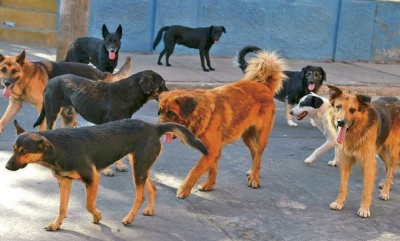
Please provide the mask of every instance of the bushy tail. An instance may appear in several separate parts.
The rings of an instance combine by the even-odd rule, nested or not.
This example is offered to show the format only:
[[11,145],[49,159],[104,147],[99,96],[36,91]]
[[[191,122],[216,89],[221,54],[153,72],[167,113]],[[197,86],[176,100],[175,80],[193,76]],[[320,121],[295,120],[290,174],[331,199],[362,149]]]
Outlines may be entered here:
[[155,49],[161,40],[163,32],[169,29],[169,26],[164,26],[166,27],[162,27],[159,31],[153,44],[153,50]]
[[180,141],[198,150],[204,154],[204,155],[208,155],[208,152],[206,146],[188,129],[184,126],[180,124],[171,122],[167,122],[169,123],[161,123],[157,124],[157,129],[160,137],[166,133],[169,132],[173,133]]
[[272,51],[270,52],[264,50],[256,51],[256,57],[250,59],[246,68],[245,72],[244,79],[249,80],[257,81],[264,84],[274,93],[278,92],[282,86],[283,81],[287,78],[283,71],[287,70],[286,64],[284,59],[280,57],[277,53]]
[[45,112],[44,103],[43,101],[43,105],[39,116],[35,123],[34,122],[33,128],[34,128],[38,126],[43,122],[45,117]]
[[246,54],[251,52],[255,53],[261,50],[259,47],[255,46],[246,46],[239,50],[239,51],[236,57],[236,59],[235,61],[238,65],[241,70],[242,68],[242,70],[244,73],[248,64],[245,59]]
[[129,56],[127,56],[124,64],[123,65],[119,70],[119,71],[114,74],[112,74],[112,78],[111,80],[112,82],[127,78],[128,77],[131,75],[131,57]]

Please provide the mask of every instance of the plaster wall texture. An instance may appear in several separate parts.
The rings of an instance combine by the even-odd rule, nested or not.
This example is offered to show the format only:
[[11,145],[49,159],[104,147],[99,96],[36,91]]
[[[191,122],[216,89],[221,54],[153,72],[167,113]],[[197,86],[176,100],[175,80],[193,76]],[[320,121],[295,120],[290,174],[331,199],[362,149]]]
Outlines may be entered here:
[[[163,48],[163,41],[159,44],[155,50],[152,49],[154,38],[161,27],[169,25],[183,25],[189,27],[205,27],[213,25],[223,25],[228,32],[222,36],[219,44],[214,44],[210,51],[210,55],[233,57],[241,47],[249,44],[276,51],[286,58],[297,59],[347,61],[381,61],[396,62],[400,60],[400,2],[369,0],[223,0],[219,1],[211,0],[93,0],[91,4],[89,22],[89,36],[101,38],[101,26],[105,23],[110,31],[115,31],[119,23],[123,28],[122,51],[153,53],[159,53]],[[197,54],[198,50],[177,45],[173,54]]]

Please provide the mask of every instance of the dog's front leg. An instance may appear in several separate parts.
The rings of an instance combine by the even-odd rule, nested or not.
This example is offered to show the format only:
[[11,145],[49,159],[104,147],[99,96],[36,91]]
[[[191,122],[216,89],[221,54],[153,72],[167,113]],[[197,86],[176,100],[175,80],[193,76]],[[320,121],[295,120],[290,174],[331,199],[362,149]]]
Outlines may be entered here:
[[350,176],[352,167],[356,161],[351,158],[343,155],[338,155],[339,151],[336,151],[336,154],[340,161],[339,169],[340,171],[340,184],[338,196],[336,200],[332,203],[330,205],[330,209],[335,210],[341,210],[344,206],[345,200],[348,193],[348,183]]
[[72,183],[72,179],[68,178],[65,178],[57,177],[59,185],[60,204],[59,209],[59,213],[56,219],[52,222],[48,224],[45,228],[48,231],[55,231],[59,229],[67,213],[67,208],[70,195],[71,187]]
[[290,112],[293,108],[293,104],[289,104],[287,99],[286,98],[285,103],[286,117],[288,125],[292,127],[297,127],[298,125],[293,121],[293,117],[290,113]]
[[2,133],[4,129],[7,124],[18,112],[21,109],[22,105],[22,100],[16,99],[11,97],[7,108],[4,114],[0,120],[0,134]]
[[210,71],[214,71],[215,69],[211,67],[211,64],[209,54],[209,49],[205,51],[205,55],[206,61]]
[[200,46],[199,55],[200,53],[201,66],[203,69],[203,71],[208,72],[210,71],[206,68],[205,67],[204,59],[205,55],[205,51],[202,46],[201,48]]
[[[324,144],[315,150],[305,161],[305,163],[311,163],[319,156],[327,151],[333,147],[334,147],[335,143],[335,142],[331,140],[327,140]],[[334,165],[335,167],[336,163],[332,163],[331,163],[333,167]]]
[[363,182],[364,188],[363,186],[362,201],[360,207],[357,213],[360,217],[370,217],[370,208],[372,196],[373,189],[375,181],[376,173],[376,166],[375,153],[373,152],[368,156],[366,156],[361,165],[361,167],[363,175]]

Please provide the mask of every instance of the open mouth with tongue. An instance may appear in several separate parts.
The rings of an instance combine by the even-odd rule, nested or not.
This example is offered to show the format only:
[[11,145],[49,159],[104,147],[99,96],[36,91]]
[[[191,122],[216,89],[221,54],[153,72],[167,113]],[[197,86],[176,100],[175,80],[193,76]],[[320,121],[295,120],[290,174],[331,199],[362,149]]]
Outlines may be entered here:
[[337,143],[342,144],[344,143],[346,136],[346,134],[348,131],[352,126],[352,124],[350,124],[350,125],[346,127],[347,126],[337,126],[338,133],[336,137],[336,139]]
[[109,54],[109,58],[110,60],[114,60],[116,56],[116,52],[112,51],[110,51]]
[[305,117],[306,117],[308,113],[309,112],[305,111],[303,112],[297,116],[297,120],[301,120]]
[[218,44],[219,43],[219,39],[214,39],[214,44]]
[[173,133],[166,133],[164,136],[164,142],[166,143],[170,143],[175,137]]
[[6,85],[8,86],[4,86],[3,95],[4,97],[9,98],[11,96],[12,90],[12,89],[14,85]]
[[311,92],[312,91],[315,89],[315,84],[313,83],[309,83],[308,88]]

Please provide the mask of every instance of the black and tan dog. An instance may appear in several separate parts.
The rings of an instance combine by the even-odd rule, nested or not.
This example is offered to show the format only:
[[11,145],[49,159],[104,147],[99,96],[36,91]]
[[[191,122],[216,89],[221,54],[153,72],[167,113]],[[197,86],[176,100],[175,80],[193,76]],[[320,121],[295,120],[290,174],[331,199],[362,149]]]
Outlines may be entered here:
[[[300,71],[284,71],[284,73],[288,78],[284,83],[281,90],[275,94],[274,98],[285,103],[286,117],[288,125],[294,127],[298,125],[293,121],[293,117],[290,113],[290,110],[293,109],[294,105],[297,104],[302,97],[312,92],[317,94],[319,89],[322,85],[324,80],[326,80],[326,74],[322,67],[316,66],[312,66],[308,65]],[[244,73],[248,64],[245,59],[246,54],[251,52],[255,53],[261,50],[259,47],[253,46],[246,46],[238,52],[237,61],[239,66]],[[314,122],[310,121],[312,125],[315,126]]]
[[[131,60],[128,56],[126,61],[119,71],[114,74],[103,72],[88,65],[80,63],[59,62],[59,63],[50,61],[32,62],[25,59],[25,50],[19,56],[5,56],[0,53],[0,80],[1,84],[4,88],[3,96],[9,99],[9,104],[6,111],[0,120],[0,134],[8,123],[17,113],[21,108],[24,101],[36,107],[40,111],[43,105],[43,91],[49,79],[64,74],[72,74],[95,80],[99,80],[111,82],[130,76]],[[39,127],[40,131],[45,129],[45,123]]]
[[[227,33],[223,26],[214,26],[199,28],[191,28],[183,26],[175,25],[173,26],[168,26],[162,27],[159,31],[153,44],[153,48],[154,50],[161,40],[164,31],[164,42],[165,46],[159,56],[158,65],[162,65],[161,59],[165,53],[166,55],[166,66],[171,66],[169,62],[169,58],[174,50],[175,44],[182,45],[190,48],[199,49],[201,64],[203,70],[207,72],[215,70],[211,65],[209,56],[209,52],[213,44],[218,42],[223,33]],[[204,58],[206,59],[207,65],[210,69],[205,68]]]
[[103,218],[96,206],[96,200],[100,177],[98,172],[111,164],[117,159],[128,155],[132,169],[132,174],[136,191],[136,198],[131,210],[121,222],[125,225],[132,223],[144,199],[144,191],[145,187],[149,196],[149,205],[143,210],[143,215],[153,215],[155,202],[156,188],[150,177],[150,170],[160,153],[162,148],[160,137],[166,133],[172,133],[184,143],[200,151],[206,156],[208,149],[188,129],[181,125],[173,123],[155,124],[146,123],[140,120],[125,119],[100,125],[77,128],[62,128],[50,131],[26,132],[15,122],[18,136],[13,147],[14,153],[6,165],[6,169],[14,171],[23,168],[30,163],[35,163],[49,168],[59,183],[60,199],[59,213],[55,220],[47,225],[45,229],[50,231],[59,229],[67,213],[67,207],[73,179],[81,180],[85,184],[86,190],[86,208],[93,216],[93,223],[97,223]]
[[[157,99],[160,93],[168,90],[165,85],[165,81],[160,75],[155,72],[150,70],[146,70],[132,75],[130,77],[111,83],[100,81],[94,81],[74,75],[61,75],[50,80],[44,91],[44,103],[39,117],[33,127],[40,125],[46,118],[47,124],[47,129],[52,130],[55,126],[57,117],[63,107],[71,106],[86,120],[95,124],[99,124],[131,117],[133,113],[140,109],[147,102],[152,99]],[[116,162],[116,167],[118,171],[126,171],[127,167],[120,160]],[[113,172],[109,167],[101,172],[105,175],[112,176]],[[68,123],[68,120],[63,121]]]
[[102,33],[103,39],[96,38],[92,37],[82,37],[75,40],[69,47],[65,61],[70,62],[78,62],[87,64],[91,63],[97,68],[102,71],[113,73],[118,63],[119,50],[121,46],[122,31],[122,27],[123,26],[119,25],[115,33],[110,33],[105,24],[103,24],[102,29]]
[[341,210],[344,206],[345,200],[348,193],[348,183],[353,165],[357,163],[362,170],[364,186],[362,197],[362,201],[357,214],[361,217],[370,217],[370,207],[376,172],[376,162],[375,155],[377,155],[383,160],[386,170],[386,180],[380,184],[381,190],[379,198],[383,200],[389,200],[389,191],[392,184],[395,169],[398,164],[400,153],[400,100],[394,97],[382,97],[377,100],[372,102],[369,96],[349,94],[334,86],[328,85],[330,93],[330,101],[331,105],[329,109],[328,116],[329,125],[332,132],[336,137],[336,157],[339,161],[340,177],[340,185],[338,197],[329,207],[334,210]]

